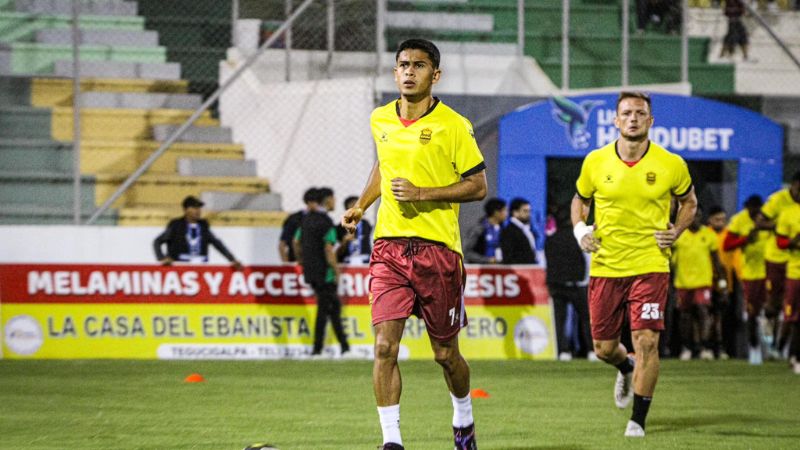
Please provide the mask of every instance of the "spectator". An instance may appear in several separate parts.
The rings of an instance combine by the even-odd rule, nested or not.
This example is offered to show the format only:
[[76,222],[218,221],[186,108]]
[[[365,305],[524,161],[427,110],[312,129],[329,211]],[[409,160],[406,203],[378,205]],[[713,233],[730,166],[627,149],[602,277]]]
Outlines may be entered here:
[[334,248],[337,244],[336,229],[327,212],[335,207],[333,191],[327,187],[314,190],[318,203],[302,217],[299,228],[295,232],[293,244],[298,263],[302,266],[305,281],[311,285],[315,292],[318,306],[311,357],[321,357],[327,324],[329,318],[341,348],[341,355],[346,355],[350,349],[341,320],[341,303],[337,293],[337,289],[339,272]]
[[282,262],[295,262],[296,258],[292,241],[294,237],[295,231],[299,228],[302,217],[309,211],[315,208],[319,202],[317,198],[317,188],[312,187],[305,191],[303,198],[306,208],[289,215],[285,220],[282,226],[282,231],[279,239],[278,250]]
[[[369,263],[372,243],[372,226],[369,221],[362,219],[357,225],[354,233],[348,233],[341,224],[337,228],[337,233],[340,244],[337,250],[337,260],[346,264],[365,264]],[[344,202],[345,211],[353,207],[358,199],[356,196],[350,196]]]
[[[153,246],[157,260],[167,267],[176,261],[197,263],[197,262],[208,262],[208,248],[209,244],[215,247],[224,257],[230,261],[233,267],[237,270],[241,269],[241,264],[217,237],[212,233],[208,222],[201,218],[204,203],[194,196],[188,196],[183,200],[182,205],[184,212],[184,216],[171,220],[167,226],[165,231],[154,240]],[[162,248],[163,244],[167,244],[167,255],[163,253]]]
[[583,253],[574,236],[570,220],[569,206],[562,206],[555,211],[556,228],[554,233],[547,237],[544,245],[545,259],[547,264],[546,281],[550,295],[553,300],[557,342],[559,360],[566,361],[571,360],[574,352],[570,348],[565,328],[567,324],[567,308],[571,303],[579,324],[577,331],[580,338],[581,351],[586,352],[589,360],[597,360],[593,350],[590,332],[588,304],[587,294],[586,261]]
[[675,34],[680,31],[682,16],[680,0],[637,0],[636,6],[637,20],[637,34],[643,34],[649,23],[663,24],[665,32],[669,34]]
[[470,263],[487,263],[492,264],[502,262],[502,251],[500,247],[500,234],[508,215],[508,210],[505,201],[499,198],[490,198],[484,205],[485,217],[471,228],[467,232],[464,249],[466,261]]
[[537,264],[535,238],[530,226],[531,209],[529,201],[522,198],[516,198],[511,201],[510,207],[511,217],[507,226],[501,231],[500,242],[503,259],[504,264]]
[[724,14],[728,19],[728,29],[723,41],[723,46],[720,54],[720,58],[728,56],[729,58],[733,57],[737,45],[741,47],[744,60],[748,60],[748,33],[743,23],[742,18],[746,10],[742,0],[726,0],[723,10]]

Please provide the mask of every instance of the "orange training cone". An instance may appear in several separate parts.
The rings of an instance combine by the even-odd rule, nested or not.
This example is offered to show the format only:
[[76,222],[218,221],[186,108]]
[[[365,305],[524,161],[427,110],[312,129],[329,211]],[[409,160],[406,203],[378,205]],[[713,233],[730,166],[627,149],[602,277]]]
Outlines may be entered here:
[[191,383],[206,382],[205,378],[201,375],[197,373],[195,373],[188,375],[184,380],[184,382]]
[[471,397],[474,398],[488,398],[490,397],[489,393],[482,389],[475,388],[477,389],[471,389]]

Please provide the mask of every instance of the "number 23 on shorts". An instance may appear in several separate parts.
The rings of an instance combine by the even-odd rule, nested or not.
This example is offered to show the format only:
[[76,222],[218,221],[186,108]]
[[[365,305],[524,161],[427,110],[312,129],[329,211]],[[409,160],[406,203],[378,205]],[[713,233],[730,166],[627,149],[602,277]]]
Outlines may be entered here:
[[662,318],[662,314],[659,310],[659,303],[644,303],[641,314],[641,319],[648,320],[658,320]]

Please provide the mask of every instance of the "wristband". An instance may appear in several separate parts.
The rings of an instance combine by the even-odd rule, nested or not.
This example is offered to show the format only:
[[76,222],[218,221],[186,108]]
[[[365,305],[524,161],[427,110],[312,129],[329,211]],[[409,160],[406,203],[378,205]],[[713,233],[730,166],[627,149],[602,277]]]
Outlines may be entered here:
[[581,221],[575,224],[573,229],[573,233],[576,239],[579,244],[581,243],[583,237],[587,234],[593,232],[593,226],[588,225],[583,221]]

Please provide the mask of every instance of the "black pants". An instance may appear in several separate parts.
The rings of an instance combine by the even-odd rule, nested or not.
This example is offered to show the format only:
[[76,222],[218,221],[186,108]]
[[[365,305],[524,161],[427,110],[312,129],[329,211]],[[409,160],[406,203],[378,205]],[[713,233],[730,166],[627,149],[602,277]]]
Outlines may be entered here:
[[341,303],[338,297],[336,284],[332,283],[324,283],[322,284],[312,284],[316,295],[318,308],[316,317],[313,348],[312,353],[319,354],[322,350],[324,345],[326,326],[330,318],[336,336],[341,346],[341,353],[349,351],[349,345],[341,321]]
[[564,326],[566,321],[567,311],[567,305],[571,303],[575,311],[578,320],[582,351],[588,352],[593,351],[590,329],[588,304],[587,291],[587,287],[577,286],[570,286],[559,283],[550,283],[548,288],[554,304],[555,325],[558,350],[559,353],[570,351],[569,344],[565,336]]

